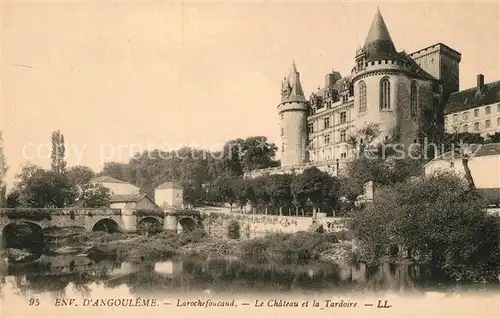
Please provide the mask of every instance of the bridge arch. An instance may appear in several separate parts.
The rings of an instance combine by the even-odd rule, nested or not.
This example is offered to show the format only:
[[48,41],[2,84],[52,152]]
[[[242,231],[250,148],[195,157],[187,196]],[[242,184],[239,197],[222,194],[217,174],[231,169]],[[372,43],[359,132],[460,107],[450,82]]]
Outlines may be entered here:
[[45,246],[45,237],[43,227],[39,224],[35,222],[24,220],[19,220],[8,223],[2,228],[1,233],[2,244],[4,248],[39,248]]
[[158,217],[154,216],[147,216],[143,217],[137,221],[137,231],[141,233],[156,233],[161,232],[163,228],[163,224],[164,220]]
[[109,218],[104,218],[99,220],[94,223],[90,230],[93,232],[99,231],[103,231],[109,233],[115,233],[120,231],[120,227],[118,223],[114,220]]
[[184,232],[187,232],[192,231],[197,228],[198,225],[195,219],[191,217],[187,216],[185,217],[180,217],[178,220],[178,222],[182,228],[183,233]]

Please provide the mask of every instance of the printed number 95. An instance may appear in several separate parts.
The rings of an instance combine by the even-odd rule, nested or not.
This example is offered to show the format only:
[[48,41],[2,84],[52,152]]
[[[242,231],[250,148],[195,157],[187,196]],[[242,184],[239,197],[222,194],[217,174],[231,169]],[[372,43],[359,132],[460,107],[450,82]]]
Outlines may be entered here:
[[34,298],[30,298],[29,303],[30,306],[39,306],[39,299]]

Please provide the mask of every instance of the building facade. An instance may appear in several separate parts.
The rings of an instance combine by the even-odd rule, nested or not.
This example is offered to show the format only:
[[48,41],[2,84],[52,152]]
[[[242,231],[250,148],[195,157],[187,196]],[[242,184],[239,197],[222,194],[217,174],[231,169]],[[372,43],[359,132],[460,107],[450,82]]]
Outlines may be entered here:
[[[466,151],[468,154],[468,165],[476,188],[483,196],[489,205],[488,212],[498,214],[500,211],[500,170],[496,167],[500,167],[500,143],[493,143],[481,145],[470,145]],[[462,160],[462,155],[460,151],[450,151],[437,157],[425,164],[424,169],[426,175],[430,175],[442,172],[451,172],[463,178],[465,177],[465,169]]]
[[476,87],[471,88],[451,94],[445,108],[445,124],[446,132],[451,133],[476,133],[480,134],[484,137],[500,132],[500,81],[492,82],[485,84],[483,75],[478,73]]
[[461,59],[460,53],[441,43],[427,47],[410,54],[396,49],[381,13],[377,10],[363,47],[359,48],[354,55],[352,72],[344,77],[337,71],[333,70],[325,75],[324,86],[320,87],[307,98],[303,91],[295,63],[292,64],[289,74],[282,80],[281,101],[277,108],[280,118],[281,140],[279,148],[282,167],[250,172],[247,177],[253,177],[264,174],[299,172],[313,165],[336,176],[353,156],[355,148],[364,142],[358,133],[360,129],[371,124],[379,124],[380,135],[375,141],[390,141],[408,144],[420,142],[427,125],[444,128],[443,112],[445,103],[451,95],[459,90],[459,66]]

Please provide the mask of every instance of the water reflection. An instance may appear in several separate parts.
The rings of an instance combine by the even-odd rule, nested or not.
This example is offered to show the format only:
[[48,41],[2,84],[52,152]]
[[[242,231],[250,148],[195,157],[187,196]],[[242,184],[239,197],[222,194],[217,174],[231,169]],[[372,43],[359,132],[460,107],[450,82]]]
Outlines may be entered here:
[[84,297],[89,297],[89,284],[98,283],[109,289],[124,285],[128,287],[130,293],[140,296],[153,293],[159,296],[172,293],[205,291],[242,293],[251,292],[309,292],[326,291],[357,292],[374,291],[419,292],[441,289],[432,282],[432,276],[420,268],[406,264],[385,264],[377,268],[368,268],[363,264],[340,266],[329,264],[313,264],[300,266],[283,264],[251,264],[232,259],[212,259],[204,260],[192,258],[172,259],[160,262],[128,262],[94,261],[83,255],[42,255],[38,260],[28,263],[14,263],[4,259],[0,267],[1,285],[8,280],[15,286],[19,294],[27,297],[42,292],[49,292],[55,297],[63,297],[67,287],[71,285]]

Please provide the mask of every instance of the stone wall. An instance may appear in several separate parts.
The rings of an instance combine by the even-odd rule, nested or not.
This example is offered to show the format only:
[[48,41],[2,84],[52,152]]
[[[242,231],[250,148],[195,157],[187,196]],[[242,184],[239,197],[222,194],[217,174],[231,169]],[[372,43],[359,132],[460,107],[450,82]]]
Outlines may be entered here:
[[[251,238],[263,236],[269,233],[294,233],[302,231],[307,231],[314,221],[311,217],[300,217],[286,216],[264,215],[239,214],[215,213],[203,213],[204,217],[203,226],[206,232],[215,237],[227,237],[227,228],[230,221],[235,220],[240,224],[240,233],[243,238]],[[317,220],[322,224],[325,231],[331,231],[336,232],[344,230],[342,218],[323,217]]]

